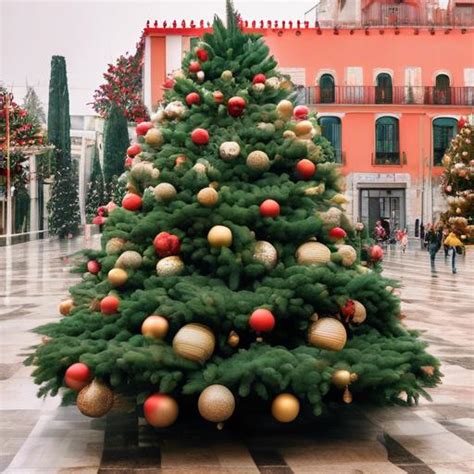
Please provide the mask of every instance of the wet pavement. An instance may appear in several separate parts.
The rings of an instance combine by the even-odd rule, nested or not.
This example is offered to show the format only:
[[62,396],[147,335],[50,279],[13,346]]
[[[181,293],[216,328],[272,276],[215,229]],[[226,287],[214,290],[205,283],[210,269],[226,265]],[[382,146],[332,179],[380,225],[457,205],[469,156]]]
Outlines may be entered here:
[[431,344],[430,351],[442,359],[443,384],[429,391],[433,402],[423,400],[414,408],[359,409],[354,406],[344,407],[332,418],[277,429],[262,416],[258,432],[248,424],[228,426],[221,432],[191,420],[161,433],[155,432],[132,412],[121,409],[100,420],[91,420],[81,415],[75,407],[61,407],[59,398],[38,399],[30,375],[31,369],[21,365],[25,348],[38,342],[39,337],[29,331],[34,327],[57,319],[57,304],[77,277],[68,273],[66,256],[85,246],[98,245],[97,236],[91,242],[81,238],[64,242],[41,240],[0,248],[0,470],[9,473],[93,473],[97,472],[218,473],[296,473],[465,473],[474,471],[474,247],[457,261],[458,273],[453,275],[441,251],[437,257],[434,272],[430,266],[428,254],[420,250],[418,242],[411,242],[406,255],[397,248],[386,250],[384,274],[402,281],[403,322],[409,327],[423,331],[423,338]]

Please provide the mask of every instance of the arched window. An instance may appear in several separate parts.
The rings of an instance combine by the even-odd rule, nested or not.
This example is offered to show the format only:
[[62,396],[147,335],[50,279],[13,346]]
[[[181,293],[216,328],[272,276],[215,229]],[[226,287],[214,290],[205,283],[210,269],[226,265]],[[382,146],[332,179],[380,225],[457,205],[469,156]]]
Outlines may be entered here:
[[335,153],[335,159],[336,163],[342,163],[342,156],[341,125],[341,121],[339,117],[327,116],[322,116],[319,121],[321,128],[321,132],[322,136],[326,138],[330,142],[334,149]]
[[434,165],[442,165],[442,159],[446,151],[450,144],[452,138],[455,136],[457,127],[457,120],[452,118],[438,118],[433,121],[433,155]]
[[377,104],[389,104],[393,102],[392,85],[392,79],[390,75],[386,73],[382,73],[377,75],[376,82],[376,91],[375,98]]
[[382,117],[376,120],[376,155],[375,164],[400,164],[399,141],[399,127],[397,118],[386,116],[387,117]]
[[451,103],[450,82],[449,77],[445,74],[440,74],[436,76],[434,92],[434,103],[440,105],[446,105]]
[[320,103],[335,103],[335,84],[333,76],[329,74],[324,74],[319,78],[320,98]]

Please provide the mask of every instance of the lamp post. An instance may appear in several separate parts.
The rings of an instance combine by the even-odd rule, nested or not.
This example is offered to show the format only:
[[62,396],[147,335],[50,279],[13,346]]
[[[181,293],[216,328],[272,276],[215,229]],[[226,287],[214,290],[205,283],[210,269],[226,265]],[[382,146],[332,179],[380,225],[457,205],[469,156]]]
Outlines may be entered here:
[[6,213],[6,244],[11,245],[12,223],[12,207],[11,184],[10,155],[10,106],[13,98],[13,94],[7,92],[2,96],[0,98],[0,104],[4,110],[5,115],[6,133],[5,151],[6,159],[6,186],[5,193],[7,206]]

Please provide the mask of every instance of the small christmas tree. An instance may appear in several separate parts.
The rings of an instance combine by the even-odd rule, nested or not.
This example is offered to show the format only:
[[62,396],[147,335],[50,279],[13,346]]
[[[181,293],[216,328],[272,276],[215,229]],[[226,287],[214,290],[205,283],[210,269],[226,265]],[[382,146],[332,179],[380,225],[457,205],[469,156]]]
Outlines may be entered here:
[[442,216],[443,221],[457,231],[464,241],[474,241],[474,127],[462,118],[458,124],[458,133],[452,140],[449,148],[443,158],[444,171],[442,183],[442,191],[447,197],[448,209]]
[[46,118],[43,106],[35,90],[32,86],[27,86],[27,92],[23,100],[23,106],[32,116],[36,117],[37,121],[43,124],[47,123],[46,122]]
[[98,151],[95,147],[91,174],[87,188],[86,203],[86,213],[87,221],[91,222],[96,215],[99,207],[107,203],[104,186],[104,180]]

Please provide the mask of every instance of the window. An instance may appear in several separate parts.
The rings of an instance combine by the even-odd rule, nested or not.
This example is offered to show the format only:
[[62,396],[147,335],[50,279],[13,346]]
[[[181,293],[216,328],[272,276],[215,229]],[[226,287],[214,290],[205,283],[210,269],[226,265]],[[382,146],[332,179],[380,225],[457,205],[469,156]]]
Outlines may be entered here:
[[399,132],[398,119],[393,117],[382,117],[376,120],[376,155],[375,164],[400,164],[399,141]]
[[450,81],[449,77],[445,74],[439,74],[436,78],[434,93],[434,104],[442,105],[446,105],[451,103]]
[[377,104],[388,104],[392,103],[392,79],[390,75],[386,73],[382,73],[377,75],[376,82],[376,95],[375,99]]
[[443,156],[444,156],[446,150],[449,146],[452,138],[456,135],[457,123],[456,119],[450,118],[438,118],[433,121],[433,155],[434,165],[441,165]]
[[320,98],[320,103],[335,103],[335,85],[333,76],[329,74],[324,74],[319,78]]
[[330,116],[320,117],[320,123],[322,136],[326,138],[330,142],[333,147],[335,151],[335,159],[336,163],[342,163],[341,136],[341,122],[340,118]]

